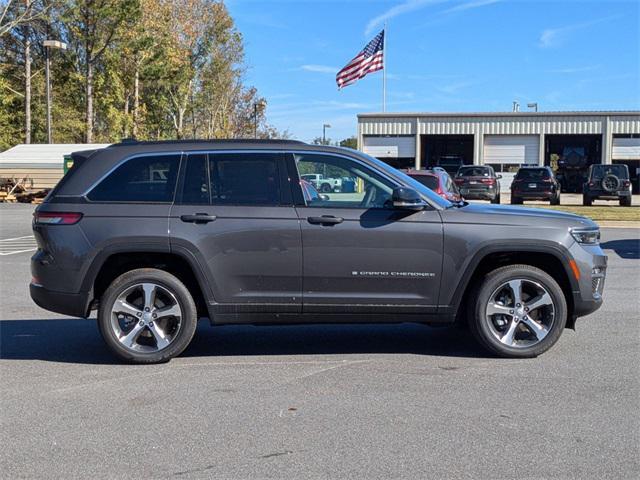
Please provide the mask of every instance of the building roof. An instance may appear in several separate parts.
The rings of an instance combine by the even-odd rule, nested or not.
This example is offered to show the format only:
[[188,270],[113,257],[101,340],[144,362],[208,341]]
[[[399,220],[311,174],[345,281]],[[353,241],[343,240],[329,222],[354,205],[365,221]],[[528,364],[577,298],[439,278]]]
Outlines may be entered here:
[[603,117],[610,116],[640,116],[640,111],[633,111],[541,111],[537,112],[533,111],[505,112],[390,112],[364,113],[358,114],[358,118],[375,118],[424,117],[537,117],[560,116],[574,116],[578,117],[587,116],[599,116]]
[[20,144],[0,153],[0,168],[41,168],[62,169],[63,166],[64,156],[76,151],[83,150],[98,149],[108,147],[110,144]]

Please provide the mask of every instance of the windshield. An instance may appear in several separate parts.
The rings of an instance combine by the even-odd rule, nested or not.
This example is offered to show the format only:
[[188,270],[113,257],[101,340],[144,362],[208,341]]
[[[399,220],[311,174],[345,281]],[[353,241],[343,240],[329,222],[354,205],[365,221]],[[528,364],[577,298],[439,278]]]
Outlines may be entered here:
[[475,176],[490,177],[492,173],[492,169],[488,167],[461,167],[455,175],[459,177],[464,176]]
[[592,178],[595,179],[601,179],[608,175],[613,175],[619,178],[627,179],[628,177],[627,170],[624,165],[593,165]]
[[432,204],[440,208],[447,208],[455,206],[452,203],[435,193],[427,187],[404,173],[392,167],[378,159],[362,152],[350,150],[353,152],[357,152],[358,155],[365,158],[384,172],[388,173],[392,176],[397,178],[405,185],[415,190]]
[[520,169],[516,175],[516,179],[525,180],[537,180],[549,178],[549,172],[545,169]]

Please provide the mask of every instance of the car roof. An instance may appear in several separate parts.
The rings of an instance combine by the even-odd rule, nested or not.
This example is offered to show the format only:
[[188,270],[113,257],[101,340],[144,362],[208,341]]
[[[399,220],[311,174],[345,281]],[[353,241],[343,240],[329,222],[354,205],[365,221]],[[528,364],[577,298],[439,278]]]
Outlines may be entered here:
[[422,176],[420,175],[433,176],[437,176],[438,171],[433,170],[429,169],[424,170],[408,169],[403,169],[399,171],[401,171],[406,174],[410,176],[413,175]]

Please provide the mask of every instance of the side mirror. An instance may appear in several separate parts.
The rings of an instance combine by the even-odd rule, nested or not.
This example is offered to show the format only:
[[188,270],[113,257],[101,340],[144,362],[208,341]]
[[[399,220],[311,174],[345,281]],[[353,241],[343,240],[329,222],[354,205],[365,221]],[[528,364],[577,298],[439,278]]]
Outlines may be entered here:
[[393,207],[397,209],[412,210],[417,211],[422,210],[428,205],[416,191],[410,188],[402,187],[396,187],[392,193],[392,199]]
[[501,179],[502,177],[502,175],[498,174],[496,177],[497,179]]

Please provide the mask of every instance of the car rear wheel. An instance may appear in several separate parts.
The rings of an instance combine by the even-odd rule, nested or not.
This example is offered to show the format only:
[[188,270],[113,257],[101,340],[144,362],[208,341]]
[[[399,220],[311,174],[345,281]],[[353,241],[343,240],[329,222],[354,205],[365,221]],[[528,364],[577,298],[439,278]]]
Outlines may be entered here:
[[562,289],[554,279],[544,271],[530,265],[512,265],[499,268],[488,274],[476,294],[469,317],[471,330],[479,343],[496,355],[511,358],[525,358],[534,357],[546,351],[557,342],[565,326],[567,318],[567,305]]
[[550,199],[550,204],[553,205],[560,205],[560,193],[557,193],[555,196]]
[[500,199],[500,194],[497,194],[491,201],[491,203],[496,204],[500,204],[501,198]]
[[170,273],[158,269],[144,268],[130,271],[116,278],[108,288],[101,299],[98,315],[98,324],[100,332],[112,352],[123,360],[133,363],[146,364],[165,362],[183,352],[193,337],[197,324],[197,313],[194,301],[188,290],[183,283]]
[[331,193],[333,190],[330,184],[326,183],[322,183],[320,187],[320,191],[323,193]]
[[511,198],[511,204],[514,205],[518,205],[523,203],[523,202],[522,198],[515,196],[512,195]]
[[589,195],[583,194],[583,206],[591,206],[592,204],[592,199]]
[[620,197],[619,200],[620,206],[623,206],[630,207],[632,202],[631,196],[627,196],[629,197]]

